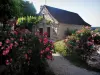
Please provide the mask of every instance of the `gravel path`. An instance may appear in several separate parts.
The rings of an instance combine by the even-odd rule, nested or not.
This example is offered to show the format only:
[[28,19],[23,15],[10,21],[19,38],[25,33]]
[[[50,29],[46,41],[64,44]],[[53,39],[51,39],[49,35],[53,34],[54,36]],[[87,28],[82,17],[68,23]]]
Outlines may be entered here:
[[57,54],[53,54],[54,60],[52,61],[49,60],[47,61],[49,65],[51,70],[56,74],[54,75],[100,75],[100,73],[95,72],[91,71],[89,71],[85,69],[75,66],[72,64],[66,59],[62,56],[60,54],[56,53]]

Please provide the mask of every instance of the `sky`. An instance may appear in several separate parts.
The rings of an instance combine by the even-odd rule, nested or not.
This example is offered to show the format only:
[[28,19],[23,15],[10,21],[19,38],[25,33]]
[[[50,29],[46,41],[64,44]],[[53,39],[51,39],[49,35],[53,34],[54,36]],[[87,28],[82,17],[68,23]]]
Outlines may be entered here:
[[25,0],[28,1],[33,2],[34,5],[37,11],[37,14],[40,10],[40,6],[46,4],[46,5],[58,8],[73,12],[78,13],[83,19],[85,21],[94,27],[100,27],[100,0]]

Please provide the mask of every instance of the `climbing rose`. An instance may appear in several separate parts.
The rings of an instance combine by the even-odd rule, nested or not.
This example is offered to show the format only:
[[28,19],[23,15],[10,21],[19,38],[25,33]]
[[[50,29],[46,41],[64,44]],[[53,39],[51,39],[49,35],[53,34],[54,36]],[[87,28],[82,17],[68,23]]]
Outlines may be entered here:
[[21,36],[19,40],[22,41],[23,41],[22,37]]
[[2,46],[2,42],[0,42],[0,46]]
[[48,33],[46,32],[44,32],[43,36],[47,37],[48,35]]
[[7,49],[3,51],[3,55],[7,55],[9,52],[9,48],[5,48]]
[[10,63],[9,60],[6,60],[5,63],[7,65],[11,64]]
[[18,32],[16,31],[13,32],[15,33],[13,34],[18,35]]
[[28,60],[28,55],[27,54],[24,55],[26,60],[27,58]]
[[84,28],[88,29],[91,27],[87,26]]
[[45,51],[49,51],[50,49],[48,46],[45,50]]
[[14,40],[14,38],[9,38],[12,40]]
[[93,42],[87,42],[88,47],[89,46],[92,46],[93,44]]
[[44,45],[48,43],[48,39],[46,38],[45,37],[43,41]]
[[39,39],[40,43],[42,42],[42,39]]
[[47,59],[48,59],[52,60],[52,56],[51,55],[47,55]]
[[11,42],[10,41],[8,38],[6,41],[7,44]]
[[42,50],[41,49],[40,54],[43,54],[44,52],[44,50]]
[[11,43],[10,46],[11,50],[13,46],[13,43]]

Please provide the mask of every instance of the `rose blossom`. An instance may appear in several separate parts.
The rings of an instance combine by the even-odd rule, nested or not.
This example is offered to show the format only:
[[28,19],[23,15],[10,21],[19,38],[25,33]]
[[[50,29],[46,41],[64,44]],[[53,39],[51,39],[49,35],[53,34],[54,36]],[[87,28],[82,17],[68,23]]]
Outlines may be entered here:
[[6,41],[7,44],[11,42],[10,41],[8,38]]
[[52,59],[52,56],[51,55],[47,55],[47,59]]
[[48,46],[45,50],[45,51],[49,51],[50,49]]
[[21,36],[19,40],[22,41],[23,41],[22,37]]
[[44,45],[48,43],[48,39],[46,38],[44,38],[43,41]]
[[9,53],[9,49],[7,49],[3,51],[3,55],[7,55]]
[[0,42],[0,46],[2,46],[2,42]]
[[9,65],[9,63],[10,65],[9,60],[7,60],[5,61],[6,65]]
[[28,55],[27,54],[24,55],[26,60],[27,58],[28,60]]

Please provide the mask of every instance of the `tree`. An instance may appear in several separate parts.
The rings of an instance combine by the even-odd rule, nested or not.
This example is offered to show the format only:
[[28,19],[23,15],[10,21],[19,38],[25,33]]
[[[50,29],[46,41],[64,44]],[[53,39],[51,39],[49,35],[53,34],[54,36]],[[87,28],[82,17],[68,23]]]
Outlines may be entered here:
[[7,20],[13,17],[18,17],[22,15],[21,11],[22,9],[22,3],[21,5],[22,1],[23,0],[0,0],[0,22],[4,23],[5,24]]
[[36,15],[36,10],[33,4],[34,3],[29,3],[29,1],[23,1],[23,16],[32,16]]

